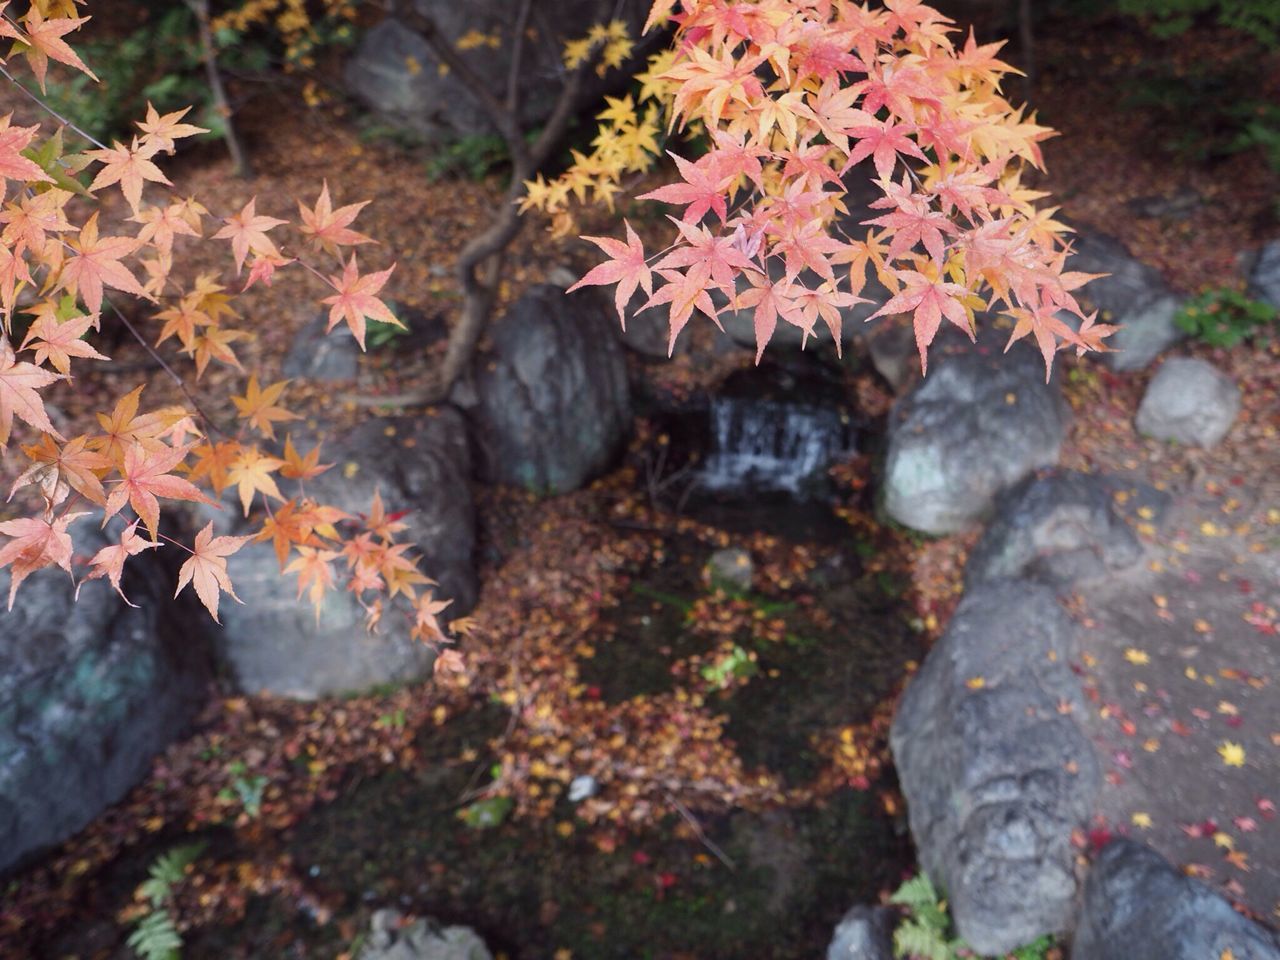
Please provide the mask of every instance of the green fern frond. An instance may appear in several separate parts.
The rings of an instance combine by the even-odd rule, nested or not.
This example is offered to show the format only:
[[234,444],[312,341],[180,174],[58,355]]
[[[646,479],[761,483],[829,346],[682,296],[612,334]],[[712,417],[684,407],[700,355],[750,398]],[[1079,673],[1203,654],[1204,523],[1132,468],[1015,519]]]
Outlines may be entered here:
[[908,907],[913,911],[926,906],[936,906],[939,899],[938,895],[927,874],[921,872],[913,878],[903,883],[890,899],[890,903]]
[[166,911],[155,911],[144,917],[128,938],[127,944],[143,960],[179,960],[182,941],[172,919]]
[[955,954],[943,933],[913,918],[908,918],[894,931],[894,953],[896,958],[912,958],[912,960],[954,960]]

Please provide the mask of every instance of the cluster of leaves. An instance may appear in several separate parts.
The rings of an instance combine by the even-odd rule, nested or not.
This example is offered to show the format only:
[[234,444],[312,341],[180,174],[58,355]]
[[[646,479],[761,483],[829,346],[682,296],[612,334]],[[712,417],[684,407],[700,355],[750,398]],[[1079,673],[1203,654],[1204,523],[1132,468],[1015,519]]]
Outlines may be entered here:
[[[1100,351],[1111,328],[1084,314],[1071,292],[1092,277],[1065,271],[1064,226],[1034,203],[1044,195],[1021,185],[1024,164],[1041,166],[1040,142],[1052,133],[1000,96],[1000,79],[1015,70],[995,58],[1001,44],[953,43],[951,20],[915,0],[890,0],[882,10],[841,2],[814,4],[777,0],[734,6],[703,0],[657,0],[647,27],[669,20],[676,24],[674,57],[650,67],[666,101],[670,128],[704,128],[712,147],[695,162],[673,156],[681,179],[641,196],[683,208],[672,244],[651,258],[628,223],[625,241],[589,236],[610,257],[576,285],[617,285],[615,303],[622,320],[637,288],[649,295],[643,307],[668,306],[671,345],[696,311],[715,320],[722,310],[752,310],[759,356],[782,320],[812,335],[821,321],[839,344],[842,309],[858,304],[870,269],[893,297],[871,316],[911,313],[922,364],[944,318],[973,338],[978,311],[998,309],[1015,323],[1010,342],[1033,335],[1049,369],[1059,347]],[[864,238],[849,238],[840,227],[846,191],[842,177],[869,161],[881,194]],[[538,182],[528,184],[529,204],[551,209],[580,176],[571,169],[554,188]],[[1066,312],[1081,318],[1076,330],[1060,318]]]
[[1262,301],[1254,300],[1238,289],[1221,287],[1207,290],[1186,302],[1178,311],[1175,321],[1179,328],[1211,346],[1231,348],[1249,339],[1262,336],[1272,327],[1278,316],[1276,308]]
[[175,888],[185,879],[190,868],[204,850],[203,842],[176,847],[159,856],[149,868],[147,880],[137,888],[137,898],[145,902],[142,911],[135,917],[136,927],[126,942],[142,960],[179,960],[183,942],[170,909]]
[[[214,361],[242,370],[234,346],[253,337],[235,325],[234,294],[212,274],[185,285],[174,270],[176,244],[202,240],[208,226],[219,226],[208,239],[228,242],[236,276],[247,274],[242,289],[271,281],[276,271],[297,263],[326,287],[330,329],[345,321],[363,348],[367,320],[401,325],[378,295],[395,267],[362,274],[354,252],[344,258],[344,248],[373,242],[350,227],[365,203],[334,208],[326,183],[312,207],[299,202],[298,253],[332,257],[338,270],[325,274],[299,256],[286,255],[269,234],[290,221],[257,213],[255,197],[240,212],[217,220],[193,198],[143,199],[148,186],[173,187],[156,162],[179,140],[205,131],[183,120],[186,110],[161,115],[150,105],[135,137],[78,153],[65,152],[62,129],[41,140],[39,126],[17,127],[0,118],[0,167],[10,198],[4,205],[0,271],[0,449],[8,449],[18,422],[32,432],[19,446],[28,463],[9,494],[32,487],[43,505],[36,515],[1,522],[0,565],[11,568],[10,603],[27,576],[50,565],[72,573],[73,551],[69,525],[99,507],[104,528],[118,515],[125,520],[114,544],[99,550],[78,582],[104,578],[119,592],[128,559],[170,542],[189,554],[178,575],[177,593],[189,584],[216,620],[221,593],[235,597],[226,559],[252,540],[271,541],[283,571],[293,573],[318,610],[326,592],[342,584],[357,598],[376,627],[386,599],[401,597],[412,607],[412,635],[433,644],[444,638],[436,617],[448,603],[435,600],[407,545],[395,541],[406,525],[375,496],[368,513],[357,517],[306,496],[305,482],[327,470],[318,448],[300,452],[287,436],[281,450],[274,425],[298,418],[280,402],[287,381],[262,386],[254,375],[235,403],[238,428],[233,432],[209,419],[156,349],[173,340],[195,365],[197,380]],[[108,293],[154,305],[160,333],[148,351],[181,385],[189,404],[142,412],[140,386],[98,416],[98,429],[66,438],[49,418],[44,390],[70,380],[85,362],[108,360],[92,342],[104,319],[137,331]],[[43,90],[51,59],[95,76],[63,38],[87,18],[45,15],[76,12],[70,0],[46,0],[14,19],[0,2],[0,33],[12,39]],[[234,485],[246,516],[260,502],[267,515],[248,536],[214,536],[210,521],[189,547],[161,531],[161,500],[211,505]],[[110,187],[120,191],[137,232],[104,235],[96,202]],[[33,318],[16,348],[17,313]],[[285,497],[276,476],[297,482],[297,496]],[[454,653],[441,666],[457,666]]]
[[362,0],[242,0],[215,18],[212,23],[219,48],[230,49],[243,43],[254,31],[264,28],[276,35],[283,44],[286,69],[295,68],[309,69],[315,66],[315,56],[318,49],[326,46],[351,42],[355,35],[354,25],[359,15]]

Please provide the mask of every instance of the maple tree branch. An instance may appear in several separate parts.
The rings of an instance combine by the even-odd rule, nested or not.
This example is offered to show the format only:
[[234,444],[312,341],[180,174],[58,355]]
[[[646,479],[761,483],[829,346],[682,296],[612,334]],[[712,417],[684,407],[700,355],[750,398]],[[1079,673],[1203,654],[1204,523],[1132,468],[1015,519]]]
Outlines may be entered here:
[[216,45],[210,25],[210,12],[208,0],[184,0],[197,22],[200,50],[215,111],[220,115],[223,121],[222,137],[227,146],[236,176],[247,179],[252,176],[253,170],[233,122],[230,103],[217,61]]
[[513,43],[512,58],[508,75],[506,109],[515,117],[519,118],[520,108],[521,76],[523,55],[527,44],[525,35],[532,6],[532,0],[523,0],[517,16],[513,33]]

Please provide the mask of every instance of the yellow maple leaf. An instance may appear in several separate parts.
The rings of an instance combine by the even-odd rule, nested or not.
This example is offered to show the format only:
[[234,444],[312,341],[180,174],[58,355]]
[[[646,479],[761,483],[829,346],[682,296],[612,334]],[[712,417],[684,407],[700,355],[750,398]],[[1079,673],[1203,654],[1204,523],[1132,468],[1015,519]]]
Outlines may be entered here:
[[1246,754],[1244,749],[1240,744],[1229,741],[1224,741],[1217,749],[1225,765],[1232,767],[1241,767],[1245,764]]

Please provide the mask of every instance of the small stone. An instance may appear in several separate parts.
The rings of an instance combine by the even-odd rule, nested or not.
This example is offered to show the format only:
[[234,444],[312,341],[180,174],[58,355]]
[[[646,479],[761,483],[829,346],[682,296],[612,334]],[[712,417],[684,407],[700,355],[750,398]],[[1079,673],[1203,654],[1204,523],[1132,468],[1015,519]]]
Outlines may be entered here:
[[577,803],[594,796],[598,793],[599,785],[595,778],[589,775],[579,775],[572,780],[569,787],[568,798],[570,802]]
[[850,909],[837,926],[826,955],[826,960],[893,960],[892,933],[898,916],[892,909],[878,906],[857,905]]
[[754,567],[750,554],[746,551],[738,548],[728,548],[715,551],[707,563],[705,573],[712,588],[724,588],[737,593],[746,593],[751,589]]
[[1137,431],[1154,438],[1207,448],[1214,446],[1224,438],[1239,413],[1241,398],[1239,389],[1232,379],[1203,360],[1182,357],[1168,359],[1160,368],[1147,387],[1135,421]]

